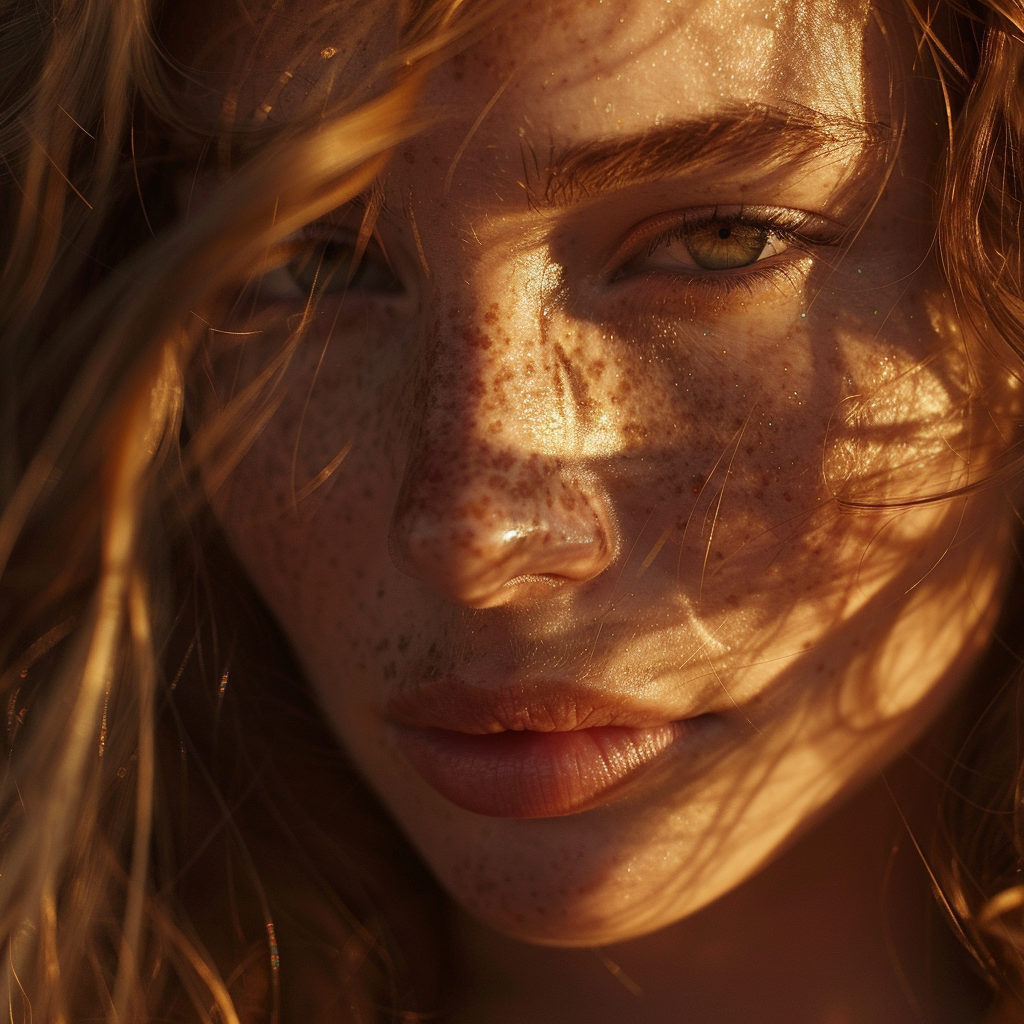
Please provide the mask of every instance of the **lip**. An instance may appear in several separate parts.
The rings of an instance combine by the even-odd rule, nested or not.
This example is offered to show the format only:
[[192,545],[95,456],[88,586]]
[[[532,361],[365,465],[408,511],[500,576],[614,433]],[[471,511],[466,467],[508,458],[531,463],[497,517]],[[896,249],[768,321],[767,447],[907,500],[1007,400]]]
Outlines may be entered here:
[[536,818],[568,815],[599,805],[679,746],[709,715],[680,716],[669,709],[578,684],[536,681],[490,689],[451,678],[405,688],[389,702],[387,711],[403,754],[429,785],[457,806],[477,814],[507,818]]

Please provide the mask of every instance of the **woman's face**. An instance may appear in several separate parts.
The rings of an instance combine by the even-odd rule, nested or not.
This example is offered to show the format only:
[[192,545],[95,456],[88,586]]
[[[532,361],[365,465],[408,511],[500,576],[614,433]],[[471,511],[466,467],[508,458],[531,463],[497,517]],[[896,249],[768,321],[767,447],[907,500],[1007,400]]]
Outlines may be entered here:
[[[397,150],[370,205],[384,199],[362,264],[346,274],[364,206],[341,211],[302,234],[307,253],[264,278],[247,324],[264,332],[213,357],[221,400],[264,365],[300,316],[315,276],[324,293],[292,360],[279,408],[213,502],[226,536],[290,639],[331,724],[356,763],[453,897],[492,926],[535,942],[592,946],[644,933],[689,914],[745,879],[923,731],[974,664],[991,628],[1008,548],[1009,518],[997,489],[910,506],[980,479],[994,455],[1010,388],[960,333],[933,256],[932,181],[941,132],[901,14],[842,0],[558,0],[508,4],[493,31],[432,74],[424,99],[432,125]],[[283,52],[266,74],[275,82],[291,57]]]

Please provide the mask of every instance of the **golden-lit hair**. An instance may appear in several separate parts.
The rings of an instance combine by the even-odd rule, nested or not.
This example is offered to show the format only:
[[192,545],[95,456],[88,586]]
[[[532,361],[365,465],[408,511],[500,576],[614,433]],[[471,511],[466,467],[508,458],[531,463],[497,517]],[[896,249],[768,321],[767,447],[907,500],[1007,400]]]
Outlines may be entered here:
[[[0,942],[4,949],[3,993],[15,1020],[62,1021],[96,1017],[123,1022],[167,1016],[238,1023],[241,1012],[277,1014],[280,998],[278,931],[265,895],[258,892],[258,970],[244,935],[238,964],[208,949],[180,895],[181,883],[223,827],[234,845],[224,856],[256,872],[243,842],[234,843],[236,814],[169,697],[206,666],[202,621],[183,652],[174,650],[174,620],[192,580],[173,566],[172,551],[193,553],[194,453],[230,461],[246,440],[223,423],[257,425],[275,366],[213,425],[181,444],[184,377],[205,327],[195,310],[227,285],[241,283],[268,251],[302,224],[349,200],[373,180],[392,146],[415,130],[415,97],[424,70],[472,26],[459,1],[399,4],[356,2],[324,4],[298,27],[344,24],[346,39],[322,60],[336,75],[362,38],[394,39],[361,74],[361,96],[325,88],[285,125],[227,110],[212,119],[201,111],[202,85],[161,46],[173,15],[144,0],[61,3],[51,12],[30,1],[0,7],[0,161],[4,267],[0,290],[3,349],[3,516],[0,520],[0,660],[9,764],[0,786],[3,870],[0,876]],[[198,218],[169,214],[173,179],[206,158],[224,182]],[[378,960],[393,965],[382,936],[339,906],[333,939],[354,963],[379,946]],[[357,1020],[388,999],[354,972],[344,1009]],[[189,761],[198,794],[183,808],[166,764],[166,745]],[[169,834],[174,813],[200,819],[209,810],[209,834],[190,851]],[[224,10],[224,24],[238,18],[252,37],[276,12],[270,5],[251,14]],[[182,662],[167,675],[172,651]]]

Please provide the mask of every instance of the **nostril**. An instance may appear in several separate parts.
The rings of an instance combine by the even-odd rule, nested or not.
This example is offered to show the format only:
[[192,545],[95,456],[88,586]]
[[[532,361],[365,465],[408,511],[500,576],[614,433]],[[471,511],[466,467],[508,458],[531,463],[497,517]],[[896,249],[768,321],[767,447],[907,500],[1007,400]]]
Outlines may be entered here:
[[569,577],[553,574],[523,574],[507,580],[503,586],[509,589],[529,585],[539,587],[546,587],[550,589],[556,589],[563,584],[571,582]]

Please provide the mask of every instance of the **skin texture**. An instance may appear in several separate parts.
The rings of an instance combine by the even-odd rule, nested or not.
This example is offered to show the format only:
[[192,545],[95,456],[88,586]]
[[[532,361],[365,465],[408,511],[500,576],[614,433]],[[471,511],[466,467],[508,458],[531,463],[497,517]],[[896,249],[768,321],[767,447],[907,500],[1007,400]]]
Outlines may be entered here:
[[[1012,516],[998,486],[908,507],[906,500],[943,494],[985,477],[1014,395],[959,331],[931,253],[930,178],[939,140],[930,93],[908,72],[910,41],[898,16],[854,3],[630,2],[517,4],[493,31],[434,73],[424,98],[438,122],[396,152],[385,178],[375,238],[348,292],[328,287],[293,354],[276,413],[212,502],[227,538],[288,636],[339,739],[455,901],[490,929],[533,943],[575,948],[621,942],[673,925],[745,883],[788,848],[790,864],[850,795],[923,735],[968,676],[990,634],[1004,580]],[[458,808],[427,784],[400,750],[388,704],[429,679],[522,693],[524,707],[546,687],[578,688],[565,713],[587,721],[594,693],[605,706],[655,706],[666,722],[706,714],[707,728],[640,778],[578,813],[531,819],[492,818]],[[278,351],[307,299],[293,266],[269,273],[230,329],[259,331],[241,346],[227,339],[212,349],[207,409],[223,404]],[[736,136],[709,155],[570,177],[575,146],[630,144],[645,133],[706,131],[707,122],[767,108],[825,129]],[[770,209],[805,211],[815,217],[752,266],[714,272],[695,267],[678,242],[654,247],[685,216],[737,215]],[[297,247],[359,229],[359,207],[309,229]],[[847,849],[887,846],[893,822],[851,830]]]

